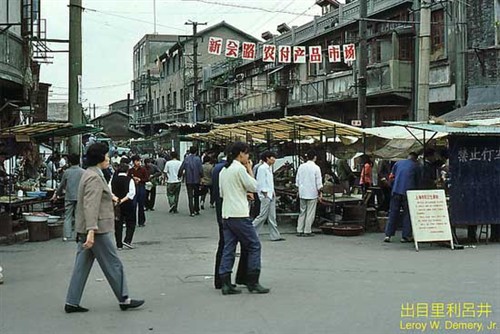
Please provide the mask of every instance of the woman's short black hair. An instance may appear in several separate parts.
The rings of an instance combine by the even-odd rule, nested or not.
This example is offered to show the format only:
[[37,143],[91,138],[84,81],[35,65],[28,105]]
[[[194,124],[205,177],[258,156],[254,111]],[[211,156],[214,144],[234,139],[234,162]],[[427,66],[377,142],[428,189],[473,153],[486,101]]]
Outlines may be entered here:
[[240,153],[249,153],[250,148],[248,144],[241,142],[237,142],[233,143],[229,150],[228,156],[227,157],[227,161],[225,166],[226,168],[230,166],[234,160],[238,157]]
[[170,153],[171,160],[172,159],[178,159],[178,153],[174,151]]
[[317,154],[316,151],[315,151],[311,149],[312,150],[307,151],[306,156],[308,161],[309,160],[313,160],[316,156],[317,158]]
[[76,154],[73,153],[68,156],[69,163],[74,166],[79,165],[80,161],[80,155]]
[[88,166],[95,166],[105,160],[105,157],[108,152],[108,146],[103,143],[98,142],[100,143],[95,143],[90,146],[87,151],[86,160]]
[[118,166],[117,171],[119,173],[124,173],[128,172],[129,168],[130,168],[128,164],[129,163],[125,163],[121,162]]

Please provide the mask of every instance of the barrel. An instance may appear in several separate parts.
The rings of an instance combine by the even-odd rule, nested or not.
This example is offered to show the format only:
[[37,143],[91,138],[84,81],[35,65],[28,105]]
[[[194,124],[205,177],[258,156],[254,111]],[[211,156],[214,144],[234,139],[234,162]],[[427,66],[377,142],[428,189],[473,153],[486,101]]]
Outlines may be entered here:
[[28,222],[28,231],[29,241],[32,242],[41,241],[45,241],[49,240],[49,228],[47,222]]

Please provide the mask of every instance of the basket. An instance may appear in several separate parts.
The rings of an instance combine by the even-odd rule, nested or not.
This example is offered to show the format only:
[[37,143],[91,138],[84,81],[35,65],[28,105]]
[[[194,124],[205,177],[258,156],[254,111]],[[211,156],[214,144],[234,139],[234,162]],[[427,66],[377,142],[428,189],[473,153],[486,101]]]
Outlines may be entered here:
[[58,238],[62,238],[63,234],[63,225],[65,224],[59,223],[57,224],[49,224],[47,225],[49,230],[49,238],[51,239]]
[[341,236],[356,236],[360,235],[364,233],[364,227],[360,225],[338,225],[340,226],[335,226],[331,227],[332,232],[334,235]]

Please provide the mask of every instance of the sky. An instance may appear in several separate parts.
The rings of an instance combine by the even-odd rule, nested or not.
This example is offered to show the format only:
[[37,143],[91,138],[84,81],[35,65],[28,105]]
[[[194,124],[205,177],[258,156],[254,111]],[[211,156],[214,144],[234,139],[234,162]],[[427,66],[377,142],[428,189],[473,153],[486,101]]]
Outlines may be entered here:
[[[217,24],[222,20],[260,39],[261,33],[268,30],[275,33],[278,25],[284,22],[291,26],[295,25],[299,26],[312,20],[314,15],[320,15],[322,9],[315,4],[316,0],[254,0],[250,1],[234,0],[82,0],[82,5],[85,9],[82,15],[83,71],[82,76],[83,98],[83,108],[96,104],[96,115],[108,112],[108,105],[118,100],[126,99],[127,93],[131,92],[133,46],[146,34],[154,34],[154,2],[156,6],[157,34],[178,34],[189,35],[193,28],[184,24],[189,20],[208,23],[208,26]],[[42,65],[41,81],[52,84],[48,102],[67,102],[68,82],[68,53],[52,53],[53,59],[49,59],[52,63]],[[47,38],[56,39],[69,39],[69,0],[41,0],[41,14],[47,21]],[[67,50],[67,44],[48,44],[54,50]]]

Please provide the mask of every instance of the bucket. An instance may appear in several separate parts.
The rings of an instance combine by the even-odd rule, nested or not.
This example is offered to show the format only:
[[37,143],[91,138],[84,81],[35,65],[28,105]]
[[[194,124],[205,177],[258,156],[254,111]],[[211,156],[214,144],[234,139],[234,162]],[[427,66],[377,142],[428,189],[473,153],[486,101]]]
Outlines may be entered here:
[[41,241],[45,241],[49,240],[49,228],[47,223],[45,222],[28,222],[28,229],[29,241],[32,242]]
[[57,223],[55,224],[48,224],[49,234],[50,239],[58,238],[62,238],[63,234],[63,224],[61,223]]

